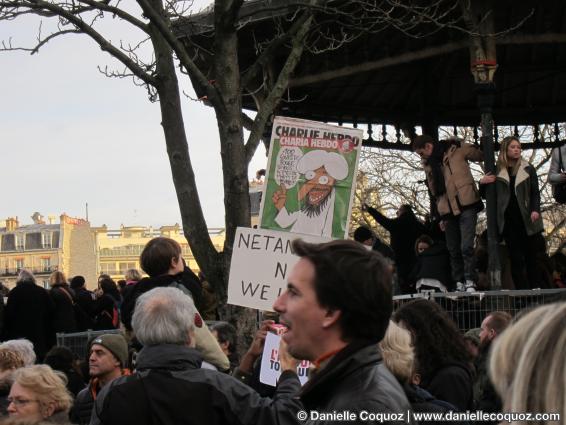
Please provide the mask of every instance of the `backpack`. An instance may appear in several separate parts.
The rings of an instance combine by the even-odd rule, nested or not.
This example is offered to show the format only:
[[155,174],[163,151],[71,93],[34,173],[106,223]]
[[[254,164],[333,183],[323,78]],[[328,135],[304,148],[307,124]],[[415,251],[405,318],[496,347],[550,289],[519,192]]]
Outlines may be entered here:
[[[560,183],[552,186],[553,196],[556,202],[560,204],[566,204],[566,183]],[[563,164],[561,148],[559,146],[558,150],[559,160],[559,171],[562,172],[566,171]]]

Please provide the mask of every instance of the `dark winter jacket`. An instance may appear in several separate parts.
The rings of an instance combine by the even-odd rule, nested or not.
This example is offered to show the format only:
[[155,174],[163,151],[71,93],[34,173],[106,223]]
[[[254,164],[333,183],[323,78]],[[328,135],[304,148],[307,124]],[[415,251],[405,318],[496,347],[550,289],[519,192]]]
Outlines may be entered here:
[[11,291],[9,295],[5,310],[5,317],[4,340],[21,338],[25,338],[29,340],[33,343],[35,352],[39,360],[42,360],[46,353],[55,343],[55,334],[52,327],[52,319],[55,308],[53,301],[46,290],[31,282],[19,282]]
[[450,292],[453,288],[453,283],[451,277],[451,270],[449,253],[445,245],[441,242],[437,242],[417,256],[417,260],[414,268],[411,274],[410,280],[415,283],[420,279],[434,279],[440,281]]
[[108,330],[117,328],[113,323],[114,314],[117,312],[118,301],[115,298],[108,294],[103,294],[94,302],[94,308],[93,312],[94,316],[94,330]]
[[[531,213],[535,211],[541,214],[540,203],[540,194],[536,169],[526,161],[522,160],[515,178],[514,190],[524,226],[528,235],[532,235],[544,231],[542,216],[533,223],[530,217]],[[507,169],[502,169],[498,172],[496,181],[497,203],[497,220],[499,233],[502,234],[505,224],[505,212],[509,204],[511,195],[510,178]]]
[[92,292],[88,290],[85,287],[75,288],[75,301],[78,308],[75,309],[75,316],[76,318],[78,331],[84,331],[88,329],[93,329],[94,309],[94,303],[93,296]]
[[55,310],[53,320],[53,328],[56,333],[62,332],[64,333],[77,332],[77,326],[75,316],[74,301],[72,293],[70,289],[64,285],[56,284],[49,290],[49,294],[55,306]]
[[100,389],[97,379],[93,379],[86,388],[82,389],[78,394],[74,402],[69,414],[70,421],[74,424],[85,425],[90,423],[92,412],[92,410],[96,396]]
[[461,363],[453,363],[444,366],[436,371],[430,382],[423,383],[423,388],[439,399],[447,402],[453,405],[460,411],[472,410],[474,405],[473,400],[473,376],[471,368]]
[[[323,369],[312,375],[299,394],[307,412],[314,410],[319,412],[348,411],[358,413],[362,411],[377,413],[396,413],[404,412],[405,417],[398,423],[408,423],[407,413],[411,408],[403,390],[395,378],[389,371],[384,364],[377,344],[367,344],[354,342],[335,355]],[[331,421],[313,420],[309,417],[303,424],[320,424],[335,423]],[[368,423],[358,418],[357,423]]]
[[[439,413],[457,410],[454,406],[447,402],[439,400],[427,391],[420,387],[415,385],[405,384],[403,388],[414,412],[435,412]],[[444,422],[437,421],[439,422],[434,421],[428,422],[426,423],[439,424]]]
[[144,348],[139,354],[136,373],[130,376],[118,378],[103,388],[96,400],[91,425],[106,424],[134,425],[157,424],[193,425],[236,424],[240,425],[253,424],[296,424],[296,414],[302,407],[298,399],[294,397],[301,385],[295,372],[285,372],[281,375],[274,398],[261,398],[255,391],[231,376],[206,369],[201,369],[202,358],[196,350],[185,346],[171,345],[158,345]]
[[395,254],[395,259],[397,266],[407,269],[407,274],[415,264],[415,258],[414,245],[417,238],[426,233],[425,227],[415,216],[412,212],[407,212],[396,218],[391,219],[383,215],[376,209],[369,207],[367,212],[383,227],[390,232],[391,247]]
[[502,400],[498,395],[489,377],[487,367],[491,343],[485,347],[481,347],[480,351],[475,363],[476,372],[476,376],[474,388],[475,408],[487,412],[502,412]]

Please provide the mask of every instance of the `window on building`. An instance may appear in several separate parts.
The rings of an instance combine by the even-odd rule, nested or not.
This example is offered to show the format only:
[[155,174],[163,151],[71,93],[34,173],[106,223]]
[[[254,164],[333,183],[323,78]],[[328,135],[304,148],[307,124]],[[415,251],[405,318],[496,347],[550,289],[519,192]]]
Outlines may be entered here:
[[24,268],[24,259],[16,259],[15,261],[16,269],[18,272],[22,269]]
[[41,258],[41,271],[46,272],[52,271],[51,270],[51,259],[49,258]]
[[25,239],[23,234],[16,234],[15,236],[16,246],[16,250],[24,250],[25,246],[25,242],[24,241]]
[[120,274],[125,274],[125,273],[128,269],[137,268],[135,262],[120,262],[119,265]]
[[112,263],[101,263],[100,265],[101,269],[101,273],[111,275],[116,274],[116,265],[113,261]]
[[50,232],[46,232],[42,233],[42,248],[46,249],[47,248],[52,248],[52,233]]

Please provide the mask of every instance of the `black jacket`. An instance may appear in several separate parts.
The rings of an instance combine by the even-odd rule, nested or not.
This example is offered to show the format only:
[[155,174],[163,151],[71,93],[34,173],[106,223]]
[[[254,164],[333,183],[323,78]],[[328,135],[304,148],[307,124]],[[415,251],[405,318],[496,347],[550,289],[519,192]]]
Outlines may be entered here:
[[53,320],[53,328],[56,333],[61,332],[68,333],[77,331],[77,327],[76,323],[73,296],[70,290],[62,285],[55,285],[49,290],[49,294],[55,305],[55,310]]
[[462,412],[473,409],[473,375],[471,369],[462,363],[452,363],[438,369],[429,382],[423,384],[423,388],[439,399],[447,402],[455,406],[458,410]]
[[47,352],[55,343],[55,334],[52,327],[52,319],[55,307],[53,302],[47,291],[39,286],[32,282],[20,282],[10,291],[5,310],[5,317],[4,340],[21,338],[25,338],[31,341],[34,345],[34,350],[40,362]]
[[490,342],[487,346],[480,348],[480,351],[475,363],[476,371],[476,378],[474,388],[475,408],[487,412],[502,412],[502,400],[498,395],[488,375],[487,367],[491,344]]
[[78,331],[84,331],[88,329],[93,329],[94,309],[94,302],[92,293],[84,287],[75,289],[75,301],[78,308],[75,309],[75,316],[77,323],[77,327]]
[[426,233],[425,226],[411,213],[404,213],[399,217],[391,219],[383,215],[376,209],[369,207],[367,212],[383,227],[390,232],[391,247],[395,254],[395,260],[398,268],[405,269],[409,273],[414,264],[415,258],[414,244],[417,238]]
[[137,298],[142,294],[158,287],[167,287],[176,282],[180,283],[188,289],[192,295],[195,305],[198,309],[199,303],[202,291],[198,277],[186,267],[185,271],[177,275],[166,275],[154,277],[143,278],[129,290],[124,295],[124,299],[121,308],[121,319],[127,329],[132,331],[131,322]]
[[200,369],[202,358],[196,350],[185,346],[171,345],[158,345],[144,348],[139,354],[136,373],[130,376],[118,378],[103,388],[96,400],[91,425],[106,424],[135,425],[156,424],[195,425],[236,424],[240,425],[253,424],[296,424],[296,414],[302,407],[299,401],[293,397],[301,386],[296,373],[286,372],[281,375],[274,398],[262,398],[251,388],[229,375],[206,369]]
[[[395,378],[389,371],[384,364],[377,344],[352,343],[335,355],[329,363],[319,372],[314,374],[302,389],[299,395],[307,412],[314,410],[320,412],[349,411],[357,414],[363,410],[374,413],[386,413],[395,414],[403,412],[404,416],[401,420],[394,421],[390,420],[384,422],[408,423],[407,413],[411,408],[403,390]],[[333,422],[327,421],[313,420],[309,417],[304,423],[318,425]],[[357,421],[347,423],[368,423],[358,418]]]
[[417,256],[417,261],[411,273],[410,278],[411,282],[415,283],[420,279],[434,279],[439,281],[450,291],[454,289],[454,287],[451,276],[451,269],[449,253],[445,245],[441,242],[437,242]]

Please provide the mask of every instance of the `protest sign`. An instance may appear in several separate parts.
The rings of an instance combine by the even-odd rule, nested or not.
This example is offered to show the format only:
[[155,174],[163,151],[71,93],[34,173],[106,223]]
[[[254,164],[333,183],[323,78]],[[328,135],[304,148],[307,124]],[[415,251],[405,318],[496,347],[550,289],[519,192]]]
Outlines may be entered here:
[[313,243],[329,242],[329,239],[308,235],[300,235],[263,229],[237,228],[233,248],[228,287],[228,303],[263,310],[272,311],[273,303],[286,287],[288,274],[299,258],[291,252],[291,241],[297,238]]
[[[276,386],[278,380],[282,372],[279,360],[279,346],[281,337],[270,332],[268,332],[266,337],[260,370],[260,382],[267,385]],[[297,369],[297,373],[303,386],[308,379],[308,372],[310,365],[310,361],[302,360]]]
[[342,239],[346,238],[355,186],[355,179],[363,134],[362,130],[331,125],[311,121],[281,117],[276,117],[273,125],[266,178],[260,211],[260,228],[323,236]]

